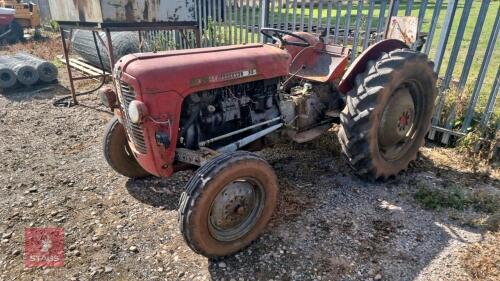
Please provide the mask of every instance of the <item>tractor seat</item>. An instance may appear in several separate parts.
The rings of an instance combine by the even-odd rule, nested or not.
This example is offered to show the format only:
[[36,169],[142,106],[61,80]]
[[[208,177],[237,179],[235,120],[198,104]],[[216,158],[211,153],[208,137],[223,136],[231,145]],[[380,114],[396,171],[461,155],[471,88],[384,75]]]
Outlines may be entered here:
[[319,82],[325,82],[334,80],[341,77],[347,65],[349,49],[341,46],[318,44],[318,45],[305,48],[299,52],[292,62],[290,69],[290,74],[294,74],[298,77]]

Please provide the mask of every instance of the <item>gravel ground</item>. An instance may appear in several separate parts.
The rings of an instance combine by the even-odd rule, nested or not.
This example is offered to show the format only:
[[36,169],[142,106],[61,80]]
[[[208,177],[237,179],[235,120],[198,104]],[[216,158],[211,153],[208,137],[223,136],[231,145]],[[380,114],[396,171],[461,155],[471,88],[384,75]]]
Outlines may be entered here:
[[[277,212],[263,236],[242,252],[222,260],[211,260],[193,253],[185,244],[178,230],[176,209],[180,193],[193,172],[182,172],[169,179],[148,178],[143,180],[130,180],[118,175],[108,167],[102,155],[101,139],[104,126],[111,117],[99,104],[96,95],[82,98],[82,105],[70,108],[56,108],[50,103],[57,97],[68,93],[65,88],[57,86],[46,90],[28,93],[20,90],[0,94],[0,280],[310,280],[471,280],[461,261],[468,244],[490,238],[485,229],[467,226],[467,220],[485,215],[472,210],[465,210],[458,217],[449,210],[435,211],[423,209],[412,197],[418,184],[443,189],[453,182],[471,189],[499,192],[499,170],[477,174],[458,157],[455,150],[429,147],[422,149],[422,156],[406,173],[386,183],[367,183],[354,177],[340,156],[334,131],[307,145],[280,144],[260,152],[275,169],[280,179],[281,194]],[[63,227],[65,231],[65,266],[60,268],[23,268],[23,230],[27,227]]]

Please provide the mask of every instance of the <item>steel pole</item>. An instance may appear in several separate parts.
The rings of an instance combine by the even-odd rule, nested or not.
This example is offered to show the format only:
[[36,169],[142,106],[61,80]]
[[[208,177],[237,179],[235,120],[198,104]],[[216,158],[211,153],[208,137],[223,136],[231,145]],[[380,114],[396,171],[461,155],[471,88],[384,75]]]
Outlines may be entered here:
[[[64,28],[60,27],[61,38],[62,42],[63,50],[67,68],[71,94],[73,101],[75,105],[78,105],[78,103],[72,73],[69,57],[69,49],[66,41],[64,35]],[[68,40],[72,41],[71,40],[72,33],[73,29],[70,29],[70,32]]]
[[[261,11],[260,10],[261,15],[260,20],[260,26],[261,28],[268,27],[269,23],[269,12],[268,14],[269,8],[270,0],[262,0]],[[260,34],[260,41],[263,43],[267,43],[267,38],[262,34]]]

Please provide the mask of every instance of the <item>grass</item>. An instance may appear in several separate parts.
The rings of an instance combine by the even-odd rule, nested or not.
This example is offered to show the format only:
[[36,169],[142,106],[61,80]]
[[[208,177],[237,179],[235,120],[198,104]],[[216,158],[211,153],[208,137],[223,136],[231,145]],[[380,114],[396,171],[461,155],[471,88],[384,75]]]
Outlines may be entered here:
[[449,190],[432,189],[422,184],[418,189],[414,196],[417,202],[418,202],[425,208],[430,209],[441,210],[445,208],[451,208],[459,210],[465,209],[466,204],[466,200],[464,192],[460,188],[455,187]]
[[470,207],[477,211],[489,214],[495,214],[500,212],[500,195],[482,190],[467,191],[462,187],[456,184],[454,184],[444,189],[432,188],[422,183],[417,184],[418,189],[414,195],[414,197],[424,208],[429,209],[440,210],[448,208],[459,210],[463,210]]
[[[497,10],[500,8],[500,1],[494,0],[490,3],[483,28],[467,81],[466,89],[460,96],[460,91],[449,91],[444,104],[452,107],[457,99],[461,103],[468,104],[476,81],[480,71],[482,61],[486,51],[489,38],[492,31]],[[244,43],[248,33],[248,41],[259,41],[259,34],[250,32],[240,26],[240,17],[246,22],[248,12],[249,23],[259,23],[260,8],[256,8],[255,18],[251,9],[243,9],[243,14],[232,12],[232,18],[233,27],[219,26],[212,22],[213,27],[208,27],[207,29],[215,28],[211,35],[207,36],[205,40],[219,42],[226,44],[240,42],[240,37]],[[466,27],[455,67],[453,71],[453,80],[458,80],[461,74],[480,9],[481,1],[474,1]],[[500,63],[500,40],[498,40],[482,86],[476,109],[478,119],[484,110],[495,79],[496,69]],[[460,0],[453,23],[439,75],[444,76],[450,57],[451,50],[457,34],[457,28],[463,12],[464,0]],[[315,26],[319,18],[323,29],[327,23],[327,0],[322,9],[314,6],[311,10],[308,4],[305,5],[303,16],[304,25],[307,26],[311,20]],[[287,1],[283,0],[281,9],[277,0],[274,9],[274,15],[270,15],[270,23],[283,22],[286,16],[290,25],[293,21],[293,1],[289,1],[289,8],[284,8]],[[435,59],[436,51],[446,15],[447,1],[441,6],[440,13],[434,37],[431,45],[430,58]],[[423,23],[422,32],[429,32],[431,21],[436,1],[431,0],[428,4]],[[379,18],[380,1],[376,3],[371,28],[377,27]],[[361,31],[366,29],[366,18],[368,14],[368,5],[365,1],[362,11]],[[353,1],[350,24],[351,28],[354,27],[357,14],[357,1]],[[297,14],[295,20],[299,28],[302,18],[301,1],[297,1]],[[421,1],[415,1],[410,14],[418,16]],[[340,20],[341,29],[345,26],[346,8],[344,4]],[[401,1],[399,8],[399,15],[404,15],[407,1]],[[335,7],[331,14],[331,27],[334,28],[336,12]],[[495,106],[494,111],[495,116],[500,116],[500,106]],[[459,121],[462,116],[457,113],[457,118]]]
[[476,191],[467,196],[466,197],[468,205],[473,206],[475,210],[486,213],[493,214],[497,213],[500,209],[500,199],[498,194],[493,194],[483,191]]
[[[483,58],[487,48],[488,41],[493,29],[496,13],[500,6],[500,1],[492,1],[489,6],[488,11],[483,28],[478,44],[473,63],[471,67],[467,88],[473,89],[473,85],[477,79]],[[457,62],[453,72],[453,78],[458,79],[461,75],[463,66],[472,37],[481,4],[481,1],[474,1],[469,17],[461,44]],[[495,66],[500,65],[500,41],[497,42],[485,79],[478,105],[480,109],[484,108],[495,78],[496,71]],[[464,1],[460,1],[454,19],[442,65],[439,75],[444,76],[448,63],[450,59],[450,55],[457,32],[458,27],[463,11]],[[436,28],[435,35],[431,45],[430,58],[434,60],[446,14],[447,5],[445,2],[441,7],[440,14]],[[320,13],[322,20],[322,27],[326,26],[327,10],[324,8],[320,11],[317,7],[311,12],[307,6],[304,14],[306,25],[309,21],[309,17],[313,17],[313,23],[317,23]],[[435,5],[435,1],[429,1],[425,15],[422,28],[422,32],[427,32],[430,30],[432,17]],[[372,24],[372,28],[378,26],[380,5],[376,3]],[[351,26],[353,29],[357,13],[357,1],[354,1],[351,19]],[[414,1],[411,14],[415,16],[419,15],[419,8],[422,1]],[[404,15],[406,8],[406,1],[400,1],[403,2],[399,7],[399,15]],[[368,17],[368,6],[366,3],[361,11],[364,17]],[[344,9],[340,20],[341,24],[345,23],[346,10]],[[495,109],[496,115],[500,114],[500,108],[498,105]],[[281,13],[287,13],[286,9],[281,9]],[[366,29],[366,24],[362,25],[362,30]],[[289,19],[292,19],[291,12],[289,12]],[[334,24],[335,19],[333,14],[333,22]]]
[[[492,191],[484,189],[479,189],[470,191],[457,184],[453,184],[446,188],[431,187],[421,182],[417,184],[417,190],[414,194],[415,200],[423,207],[427,209],[440,211],[445,209],[450,211],[448,212],[450,219],[463,220],[463,225],[476,228],[486,229],[495,232],[500,230],[500,194]],[[463,213],[466,210],[473,210],[478,213],[472,217],[467,217],[467,212]]]

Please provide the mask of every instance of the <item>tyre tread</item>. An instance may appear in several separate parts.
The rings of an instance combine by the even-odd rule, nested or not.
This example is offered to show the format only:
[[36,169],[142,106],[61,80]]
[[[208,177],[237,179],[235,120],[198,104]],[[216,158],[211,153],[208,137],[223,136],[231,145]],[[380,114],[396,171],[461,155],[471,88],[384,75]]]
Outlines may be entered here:
[[[391,82],[393,73],[404,68],[409,61],[424,61],[431,70],[434,64],[428,60],[427,55],[408,49],[399,49],[388,53],[383,53],[378,60],[374,60],[367,62],[366,70],[356,76],[354,89],[347,93],[347,104],[340,116],[341,123],[338,135],[342,150],[348,161],[349,166],[353,168],[354,172],[360,177],[371,180],[387,178],[394,175],[386,175],[375,166],[369,148],[370,142],[371,114],[376,107],[383,85]],[[416,155],[409,155],[411,160],[416,159]],[[407,165],[401,169],[406,169]]]
[[186,189],[182,194],[179,202],[178,221],[180,231],[187,245],[196,253],[212,258],[224,258],[220,256],[213,256],[203,251],[192,237],[192,230],[190,227],[190,222],[197,199],[201,197],[206,191],[205,187],[209,185],[210,181],[222,170],[229,166],[233,165],[239,162],[252,160],[253,161],[258,161],[272,169],[272,168],[264,159],[253,153],[245,151],[237,151],[235,152],[222,154],[211,159],[196,172],[186,185]]

